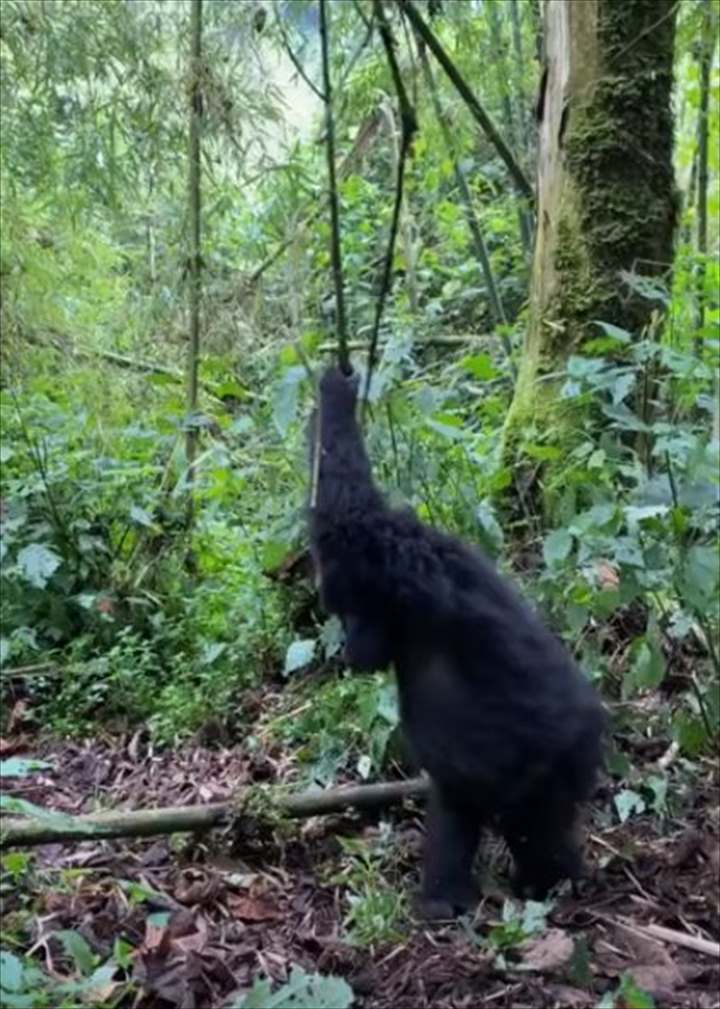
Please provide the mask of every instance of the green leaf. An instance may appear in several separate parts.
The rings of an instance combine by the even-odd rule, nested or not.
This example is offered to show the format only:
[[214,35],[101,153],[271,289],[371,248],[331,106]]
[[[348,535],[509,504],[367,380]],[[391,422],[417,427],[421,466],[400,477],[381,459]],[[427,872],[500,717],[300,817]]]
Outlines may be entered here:
[[296,670],[306,666],[311,662],[315,653],[316,645],[316,639],[301,639],[293,642],[289,647],[286,654],[284,668],[284,675],[288,675]]
[[201,654],[200,661],[203,666],[210,666],[226,651],[228,646],[226,642],[208,642],[203,645]]
[[43,544],[34,543],[27,546],[19,551],[17,560],[23,574],[32,585],[40,589],[44,588],[50,578],[62,562],[62,558],[49,547]]
[[45,761],[28,758],[11,757],[5,760],[0,760],[0,777],[24,777],[36,771],[52,768],[52,764]]
[[12,953],[4,950],[0,950],[0,979],[3,989],[10,992],[20,992],[23,986],[23,979],[24,969],[22,961]]
[[153,528],[155,524],[151,515],[144,509],[136,505],[133,505],[130,510],[130,518],[136,523],[147,528]]
[[[13,877],[20,877],[25,873],[32,862],[33,858],[32,853],[25,851],[10,851],[2,857],[2,868]],[[2,976],[0,971],[0,978]]]
[[483,353],[466,357],[462,360],[461,365],[475,377],[480,380],[489,380],[498,377],[499,373],[495,367],[492,360],[488,354]]
[[50,1004],[42,995],[39,996],[43,1001],[38,1001],[38,993],[34,992],[25,994],[8,992],[5,988],[0,985],[0,1006],[4,1009],[39,1009],[40,1006],[44,1007]]
[[341,977],[308,974],[299,967],[293,967],[289,981],[272,995],[269,982],[263,979],[256,981],[251,990],[241,1001],[234,1003],[234,1009],[350,1009],[354,996],[352,989]]
[[668,782],[667,777],[659,775],[651,775],[644,781],[644,787],[650,794],[652,798],[651,807],[656,814],[661,815],[667,813],[667,800]]
[[529,456],[540,461],[555,461],[561,457],[563,453],[559,447],[552,445],[544,445],[532,443],[526,443],[523,448],[524,452]]
[[94,970],[97,958],[82,935],[74,930],[58,930],[54,934],[62,944],[67,955],[71,957],[77,970],[84,976],[89,976]]
[[670,509],[668,504],[659,503],[639,506],[626,506],[623,510],[629,526],[632,527],[646,519],[664,516]]
[[598,325],[608,337],[621,344],[629,344],[632,340],[631,334],[625,330],[621,328],[599,320],[592,320],[593,324]]
[[709,742],[706,726],[702,717],[690,713],[686,711],[681,711],[674,716],[672,722],[673,734],[679,745],[683,754],[691,758],[695,758],[704,751]]
[[521,922],[522,929],[525,935],[535,935],[544,931],[547,924],[547,916],[552,909],[553,901],[539,901],[527,900],[524,905]]
[[177,386],[182,380],[180,376],[176,377],[163,373],[154,373],[149,375],[146,380],[153,385],[160,386]]
[[273,405],[273,420],[280,435],[285,437],[296,416],[299,396],[299,387],[306,374],[302,366],[294,366],[287,369],[281,380],[276,385],[273,391],[272,401]]
[[644,637],[636,640],[632,649],[634,660],[623,685],[624,696],[630,696],[634,691],[650,689],[659,686],[665,676],[665,661],[657,633],[650,632]]
[[649,993],[639,987],[632,977],[629,973],[624,975],[617,993],[621,998],[624,1009],[655,1009],[656,1005],[655,1001]]
[[558,529],[550,533],[546,538],[543,545],[543,554],[545,562],[548,567],[553,567],[558,565],[568,557],[571,551],[573,544],[573,538],[571,532],[567,529]]
[[647,432],[651,430],[650,426],[643,421],[626,406],[621,403],[614,405],[606,403],[602,405],[602,412],[620,428],[624,430]]
[[715,598],[720,577],[720,569],[717,545],[709,546],[696,545],[688,549],[685,566],[685,574],[688,581],[698,593],[708,598]]
[[615,406],[622,403],[636,385],[636,375],[632,372],[626,372],[618,375],[610,388],[612,399]]
[[593,981],[593,976],[591,968],[591,959],[589,946],[587,940],[583,935],[574,940],[573,947],[573,953],[568,965],[570,977],[574,984],[581,988],[591,989]]
[[280,568],[284,560],[288,557],[290,552],[287,540],[273,539],[269,539],[263,545],[261,553],[261,561],[263,568],[266,572],[271,571],[275,571]]
[[617,794],[614,799],[614,803],[621,823],[627,822],[626,821],[632,813],[641,813],[645,811],[646,807],[643,797],[638,793],[629,789],[624,789]]

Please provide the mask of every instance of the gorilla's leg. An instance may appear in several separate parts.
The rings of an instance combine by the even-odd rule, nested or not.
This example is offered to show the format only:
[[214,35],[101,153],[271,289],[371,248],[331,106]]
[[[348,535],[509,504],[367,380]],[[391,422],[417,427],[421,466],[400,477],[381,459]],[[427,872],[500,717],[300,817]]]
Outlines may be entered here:
[[517,896],[543,900],[553,886],[566,878],[574,882],[583,875],[583,860],[576,833],[577,806],[574,800],[560,782],[545,781],[546,788],[542,795],[536,794],[528,799],[522,808],[504,816],[501,821],[501,831],[511,851],[515,864],[513,888]]
[[472,878],[472,868],[479,841],[482,824],[479,811],[444,793],[438,786],[434,785],[431,793],[426,823],[426,833],[423,882],[420,907],[421,914],[427,918],[448,918],[473,906],[478,900],[478,890]]

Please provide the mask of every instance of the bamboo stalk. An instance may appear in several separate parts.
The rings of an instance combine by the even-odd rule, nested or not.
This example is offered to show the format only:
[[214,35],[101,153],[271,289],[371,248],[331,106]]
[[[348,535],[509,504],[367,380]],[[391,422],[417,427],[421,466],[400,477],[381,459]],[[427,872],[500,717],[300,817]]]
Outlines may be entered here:
[[[71,825],[66,817],[56,827],[43,819],[11,817],[3,819],[0,835],[0,849],[18,846],[35,846],[40,844],[125,837],[141,837],[208,830],[230,821],[234,810],[242,806],[242,790],[234,800],[223,803],[89,814],[74,817]],[[429,787],[428,779],[420,777],[403,781],[306,791],[295,795],[277,797],[277,807],[288,817],[299,818],[341,812],[349,808],[371,809],[425,796]]]

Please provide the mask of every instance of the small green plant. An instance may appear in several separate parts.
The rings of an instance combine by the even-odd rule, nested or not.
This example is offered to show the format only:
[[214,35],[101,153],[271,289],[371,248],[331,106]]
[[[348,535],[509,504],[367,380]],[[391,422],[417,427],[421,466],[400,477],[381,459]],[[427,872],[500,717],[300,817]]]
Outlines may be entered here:
[[403,929],[409,918],[409,903],[405,890],[393,876],[393,866],[397,853],[390,824],[382,823],[377,838],[371,843],[361,838],[341,838],[343,850],[349,859],[335,881],[344,883],[348,890],[349,911],[344,920],[348,941],[359,946],[372,946],[382,943],[398,941],[402,937]]
[[366,676],[356,674],[332,680],[320,686],[312,684],[312,703],[301,706],[299,713],[293,710],[292,717],[281,715],[273,724],[273,731],[296,746],[299,758],[308,766],[308,777],[323,784],[331,784],[340,769],[350,766],[364,779],[381,771],[390,739],[399,719],[394,681],[387,674],[378,673]]
[[552,907],[552,901],[537,902],[530,900],[520,903],[514,901],[506,900],[503,905],[501,922],[493,926],[487,936],[487,944],[500,953],[517,946],[532,937],[540,934],[546,929],[547,915]]
[[[120,945],[115,947],[121,958],[114,955],[103,963],[92,951],[81,934],[71,929],[54,933],[74,969],[74,975],[62,980],[48,974],[28,957],[19,957],[7,950],[0,950],[0,1004],[6,1009],[76,1009],[78,1004],[102,1007],[114,1007],[123,999],[130,989],[129,981],[116,979],[129,965]],[[125,965],[120,964],[125,959]]]
[[352,1004],[354,997],[352,989],[342,978],[306,973],[301,967],[293,966],[288,982],[280,987],[273,994],[270,982],[264,979],[256,980],[251,990],[238,1000],[232,1002],[228,1009],[348,1009]]

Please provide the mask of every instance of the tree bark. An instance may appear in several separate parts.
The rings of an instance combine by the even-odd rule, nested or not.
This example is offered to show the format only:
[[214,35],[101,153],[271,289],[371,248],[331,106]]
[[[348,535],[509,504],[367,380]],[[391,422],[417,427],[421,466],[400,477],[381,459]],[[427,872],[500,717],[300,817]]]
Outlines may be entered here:
[[[128,836],[151,836],[182,832],[205,831],[229,821],[234,811],[242,809],[242,794],[232,802],[180,807],[171,807],[133,811],[119,811],[75,817],[72,826],[67,825],[67,817],[63,817],[63,823],[55,827],[44,820],[29,818],[4,818],[0,835],[0,849],[15,846],[34,846],[47,843],[118,838]],[[429,780],[422,777],[401,781],[309,791],[292,796],[281,796],[276,800],[279,811],[289,817],[306,817],[340,812],[349,808],[364,809],[378,808],[412,798],[419,798],[428,794]]]
[[672,69],[676,8],[675,0],[547,0],[544,11],[545,85],[539,104],[538,211],[532,282],[530,319],[516,389],[505,430],[507,458],[516,459],[524,434],[534,426],[553,433],[566,452],[569,425],[560,418],[555,382],[547,377],[563,371],[569,354],[581,353],[585,340],[600,334],[592,322],[598,319],[637,333],[648,320],[652,304],[622,286],[621,271],[655,274],[666,272],[671,264],[677,204],[672,163],[673,125],[671,110]]

